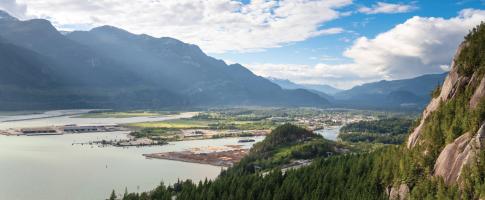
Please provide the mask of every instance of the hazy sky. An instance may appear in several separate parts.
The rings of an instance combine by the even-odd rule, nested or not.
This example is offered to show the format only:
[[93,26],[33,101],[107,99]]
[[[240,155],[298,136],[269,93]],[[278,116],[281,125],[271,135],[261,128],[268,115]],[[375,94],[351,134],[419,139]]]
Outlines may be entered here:
[[456,47],[470,28],[485,20],[485,0],[453,0],[389,1],[329,0],[247,0],[241,1],[227,0],[0,0],[0,8],[21,19],[42,18],[50,20],[59,30],[88,30],[99,25],[113,25],[134,33],[173,37],[189,43],[197,44],[210,55],[224,60],[229,63],[238,62],[249,68],[258,75],[287,79],[300,83],[315,83],[328,84],[342,88],[348,88],[354,85],[382,79],[397,79],[408,78],[430,73],[442,73],[447,70]]

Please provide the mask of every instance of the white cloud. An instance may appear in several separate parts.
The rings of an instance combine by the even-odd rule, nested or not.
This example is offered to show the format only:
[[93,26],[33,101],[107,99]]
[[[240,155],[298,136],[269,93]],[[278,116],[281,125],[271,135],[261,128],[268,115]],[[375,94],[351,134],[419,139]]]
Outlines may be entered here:
[[485,10],[478,10],[466,9],[461,11],[457,17],[448,19],[431,17],[427,18],[423,17],[412,17],[402,24],[398,25],[386,32],[382,33],[371,39],[364,37],[357,39],[351,47],[344,52],[345,56],[354,60],[354,63],[362,68],[362,70],[371,70],[387,79],[395,79],[408,78],[424,74],[433,73],[439,73],[443,72],[442,65],[449,65],[457,47],[469,30],[485,19]]
[[15,0],[0,0],[0,10],[2,10],[6,11],[10,14],[18,18],[22,18],[20,19],[26,18],[26,12],[27,8],[26,5],[19,3]]
[[449,71],[450,70],[450,66],[448,65],[440,65],[440,68],[444,71]]
[[360,37],[342,54],[353,61],[347,64],[332,65],[326,64],[318,64],[314,66],[304,65],[287,65],[255,64],[247,66],[257,74],[264,76],[269,76],[288,79],[297,82],[310,83],[324,83],[343,88],[347,88],[356,84],[384,79],[388,80],[410,78],[425,74],[436,73],[442,73],[449,70],[449,65],[458,45],[462,42],[464,37],[470,29],[485,20],[485,10],[464,9],[457,16],[449,19],[429,17],[413,17],[389,30],[380,34],[373,38]]
[[417,7],[413,5],[400,4],[396,4],[381,2],[377,2],[377,4],[375,4],[371,7],[362,7],[358,9],[359,12],[367,14],[390,13],[403,13],[412,11],[417,9]]
[[340,13],[337,9],[351,4],[353,0],[253,0],[248,4],[244,4],[239,1],[231,0],[139,0],[133,1],[111,0],[81,1],[77,0],[17,0],[27,6],[27,13],[33,16],[50,19],[58,27],[89,27],[107,24],[123,28],[134,33],[144,33],[156,36],[168,36],[199,45],[206,51],[212,53],[218,53],[230,51],[251,51],[280,46],[292,42],[302,41],[316,36],[341,33],[342,29],[337,27],[321,29],[323,23],[339,18],[346,13]]

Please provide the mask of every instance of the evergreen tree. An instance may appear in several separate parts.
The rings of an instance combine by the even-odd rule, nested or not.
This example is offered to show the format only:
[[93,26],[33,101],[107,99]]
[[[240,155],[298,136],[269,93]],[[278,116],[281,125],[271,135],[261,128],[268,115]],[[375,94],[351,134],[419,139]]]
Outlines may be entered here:
[[109,198],[109,200],[116,200],[117,198],[115,191],[116,190],[113,190]]

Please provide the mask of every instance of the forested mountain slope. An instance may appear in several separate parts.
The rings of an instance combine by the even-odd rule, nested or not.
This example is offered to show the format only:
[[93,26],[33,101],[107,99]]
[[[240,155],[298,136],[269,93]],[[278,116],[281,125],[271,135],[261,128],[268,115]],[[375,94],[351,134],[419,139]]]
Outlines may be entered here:
[[[260,105],[283,106],[323,106],[328,104],[327,100],[313,93],[303,90],[286,90],[255,74],[239,64],[230,65],[206,55],[199,47],[171,38],[157,38],[146,35],[136,35],[115,27],[105,26],[95,28],[90,31],[79,31],[62,34],[47,20],[37,19],[22,21],[10,16],[6,12],[0,11],[0,37],[1,51],[6,53],[0,56],[0,71],[4,77],[0,82],[0,87],[10,90],[0,90],[0,109],[36,109],[89,107],[96,108],[158,108],[166,106]],[[23,86],[36,91],[26,93],[19,88]],[[38,88],[34,76],[42,84],[49,87]]]

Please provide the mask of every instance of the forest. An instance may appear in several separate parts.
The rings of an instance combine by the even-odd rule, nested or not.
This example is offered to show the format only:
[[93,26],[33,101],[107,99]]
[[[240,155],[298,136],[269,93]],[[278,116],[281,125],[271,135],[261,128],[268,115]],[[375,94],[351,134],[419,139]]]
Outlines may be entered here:
[[371,142],[389,144],[400,144],[404,142],[409,132],[409,130],[413,123],[413,120],[409,119],[401,118],[391,118],[387,119],[383,119],[371,121],[361,121],[347,124],[341,128],[340,132],[339,137],[342,141],[355,142]]

